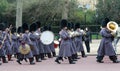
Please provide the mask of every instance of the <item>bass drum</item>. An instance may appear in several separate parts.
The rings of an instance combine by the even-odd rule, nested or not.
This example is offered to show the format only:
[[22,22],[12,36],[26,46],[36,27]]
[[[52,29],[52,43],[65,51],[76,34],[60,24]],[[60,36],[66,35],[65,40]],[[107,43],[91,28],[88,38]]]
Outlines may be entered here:
[[43,31],[45,32],[41,33],[40,39],[41,41],[44,45],[48,45],[52,43],[54,40],[54,36],[53,32],[49,31]]

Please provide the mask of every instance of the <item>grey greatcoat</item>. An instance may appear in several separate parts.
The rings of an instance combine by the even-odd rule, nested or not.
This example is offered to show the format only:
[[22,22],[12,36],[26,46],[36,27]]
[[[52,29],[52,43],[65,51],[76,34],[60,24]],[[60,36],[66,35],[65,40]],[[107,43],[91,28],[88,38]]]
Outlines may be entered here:
[[[29,33],[24,33],[22,37],[22,42],[24,42],[29,45],[32,45],[31,41],[29,37]],[[32,58],[33,56],[32,51],[29,52],[29,53],[25,55],[25,58]]]
[[68,57],[72,56],[71,43],[68,32],[65,30],[61,30],[59,34],[60,34],[61,41],[59,53],[59,57]]
[[19,53],[19,49],[18,42],[18,36],[16,34],[12,34],[11,38],[12,40],[11,45],[13,53],[14,54]]
[[6,38],[4,42],[5,51],[6,55],[12,55],[12,51],[10,38],[10,34],[4,31],[3,34],[5,38],[6,35]]
[[53,41],[49,46],[50,46],[50,48],[51,52],[55,52],[54,43]]
[[[5,52],[4,47],[5,49],[4,45],[3,43],[3,45],[0,49],[0,56],[5,56]],[[4,37],[3,34],[4,33],[0,31],[0,42],[2,42]]]
[[117,54],[115,52],[112,44],[113,36],[110,32],[110,31],[107,30],[109,29],[103,28],[100,32],[100,34],[102,37],[99,47],[98,52],[98,56],[105,56],[103,55],[113,56]]
[[45,53],[44,48],[44,46],[40,40],[40,36],[41,32],[42,31],[38,30],[35,32],[37,35],[37,41],[39,52],[40,53]]
[[39,55],[39,51],[37,41],[37,35],[33,34],[35,33],[30,33],[29,37],[31,41],[33,46],[33,50],[32,51],[33,55]]
[[72,54],[76,54],[77,52],[77,50],[74,37],[70,39],[71,41],[72,53]]
[[80,35],[75,37],[75,42],[77,49],[78,52],[84,51],[83,43],[82,40],[83,32],[82,32],[78,29],[75,31],[79,33],[79,34]]
[[46,53],[51,53],[52,52],[50,48],[50,45],[45,45],[43,44],[45,54]]

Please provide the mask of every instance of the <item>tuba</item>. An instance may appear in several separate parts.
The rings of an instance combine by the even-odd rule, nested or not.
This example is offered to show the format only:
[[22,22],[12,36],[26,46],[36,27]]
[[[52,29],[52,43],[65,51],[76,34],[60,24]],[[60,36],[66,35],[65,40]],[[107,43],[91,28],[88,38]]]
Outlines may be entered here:
[[111,21],[107,23],[107,28],[110,32],[111,30],[111,33],[116,33],[116,32],[118,28],[118,24],[116,22],[112,21]]

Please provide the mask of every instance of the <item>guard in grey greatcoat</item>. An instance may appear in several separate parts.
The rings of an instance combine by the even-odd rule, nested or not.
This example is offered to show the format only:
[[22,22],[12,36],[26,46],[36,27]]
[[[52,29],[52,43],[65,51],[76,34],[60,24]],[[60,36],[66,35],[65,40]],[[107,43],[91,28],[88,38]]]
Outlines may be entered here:
[[[46,55],[47,53],[48,58],[52,58],[51,53],[52,52],[50,48],[50,44],[48,45],[43,44],[44,49],[45,53]],[[48,26],[44,26],[43,29],[44,29],[43,32],[49,30]]]
[[100,32],[100,34],[102,37],[98,50],[97,54],[98,52],[97,57],[97,62],[102,63],[104,62],[102,61],[104,56],[106,55],[109,56],[110,60],[112,60],[114,64],[115,63],[119,63],[119,60],[118,62],[117,57],[113,47],[112,42],[114,38],[114,37],[111,31],[107,29],[107,24],[109,21],[108,17],[107,19],[106,17],[102,22],[102,28]]
[[[56,54],[54,46],[54,42],[53,42],[49,45],[50,47],[50,49],[52,53],[53,57],[56,57]],[[51,26],[49,24],[48,28],[50,32],[51,30]]]
[[74,24],[72,23],[68,23],[68,31],[69,35],[71,38],[70,37],[71,44],[72,50],[71,48],[72,52],[72,58],[74,61],[78,61],[75,59],[81,59],[79,58],[78,57],[77,52],[77,48],[75,44],[75,39],[74,28]]
[[25,56],[24,55],[20,53],[19,46],[20,48],[23,38],[23,33],[21,25],[19,28],[18,26],[17,33],[17,37],[18,37],[17,41],[18,47],[18,53],[16,53],[17,57],[17,61],[19,64],[23,64],[19,61],[23,61],[23,59],[25,59],[26,63],[27,62],[26,58],[23,57]]
[[75,64],[75,63],[72,59],[72,55],[71,44],[69,35],[67,31],[67,20],[63,19],[61,22],[61,28],[62,28],[60,32],[59,33],[61,40],[60,49],[59,50],[59,54],[55,61],[56,62],[59,64],[60,64],[59,59],[60,61],[62,57],[68,57],[69,63],[71,64]]
[[38,38],[38,37],[35,32],[37,28],[37,27],[36,23],[34,23],[30,25],[30,33],[29,37],[31,41],[33,46],[32,51],[34,58],[35,56],[36,62],[41,62],[41,60],[39,56],[39,52],[38,41],[37,42]]
[[82,38],[84,34],[84,32],[82,30],[81,32],[80,25],[81,24],[77,23],[75,25],[75,32],[79,33],[78,34],[75,38],[75,42],[77,49],[78,52],[81,52],[82,57],[86,57],[83,45]]
[[3,24],[0,24],[0,40],[1,44],[0,49],[0,58],[1,58],[3,63],[8,63],[8,61],[7,61],[5,56],[6,54],[5,53],[5,49],[3,48],[5,48],[4,44],[4,40],[7,39],[3,36],[4,26]]
[[[1,48],[2,48],[2,41],[0,41],[0,53],[1,53],[2,51],[1,51]],[[1,54],[0,54],[0,59],[1,59]],[[0,65],[2,65],[2,63],[0,62]],[[0,60],[0,61],[2,61]]]
[[[23,24],[22,25],[22,29],[23,33],[21,39],[21,45],[24,46],[25,44],[32,45],[31,41],[29,37],[29,28],[27,24],[25,23]],[[34,61],[33,55],[31,50],[29,53],[24,55],[24,58],[28,58],[31,65],[35,64]],[[19,59],[16,61],[20,64],[21,64]]]
[[17,55],[15,54],[19,53],[18,41],[18,37],[16,31],[16,27],[13,27],[11,30],[12,35],[11,36],[12,42],[11,43],[11,47],[14,55]]
[[41,27],[40,29],[41,25],[40,21],[37,21],[36,24],[37,24],[37,28],[36,32],[35,32],[38,37],[37,43],[38,43],[39,52],[39,56],[41,59],[42,60],[46,60],[44,54],[45,54],[44,47],[44,46],[40,40],[41,31]]
[[6,37],[6,38],[5,42],[4,40],[5,52],[8,58],[8,61],[12,61],[14,60],[11,60],[12,54],[11,39],[11,33],[10,32],[11,28],[9,27],[10,28],[6,27],[3,33],[4,37]]

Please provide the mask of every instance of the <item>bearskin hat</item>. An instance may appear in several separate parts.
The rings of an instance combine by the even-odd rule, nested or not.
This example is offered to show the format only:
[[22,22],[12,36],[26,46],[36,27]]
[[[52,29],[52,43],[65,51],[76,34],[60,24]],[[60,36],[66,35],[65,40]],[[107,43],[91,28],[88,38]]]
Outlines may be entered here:
[[22,29],[22,27],[18,27],[17,32],[19,34],[23,32]]
[[52,26],[48,25],[48,30],[51,31],[51,27]]
[[37,29],[37,25],[38,24],[34,23],[30,25],[30,33],[32,31],[36,31]]
[[48,26],[45,25],[43,28],[43,31],[49,30]]
[[69,28],[67,29],[71,29],[71,23],[68,23],[67,27]]
[[40,28],[41,27],[41,23],[42,22],[38,21],[35,23],[37,24],[37,28]]
[[71,23],[71,29],[74,29],[75,28],[75,24],[72,22]]
[[80,28],[80,23],[76,23],[75,26],[75,30],[78,28]]
[[0,30],[3,31],[4,31],[5,27],[1,22],[0,26]]
[[23,32],[24,34],[26,30],[29,30],[28,24],[27,23],[23,23],[22,26]]
[[102,27],[106,27],[108,22],[110,21],[109,18],[106,18],[102,20],[102,25],[101,23]]
[[64,29],[62,28],[67,27],[67,23],[68,23],[66,19],[62,19],[61,22],[61,29]]
[[12,27],[11,32],[12,34],[16,32],[16,27]]

